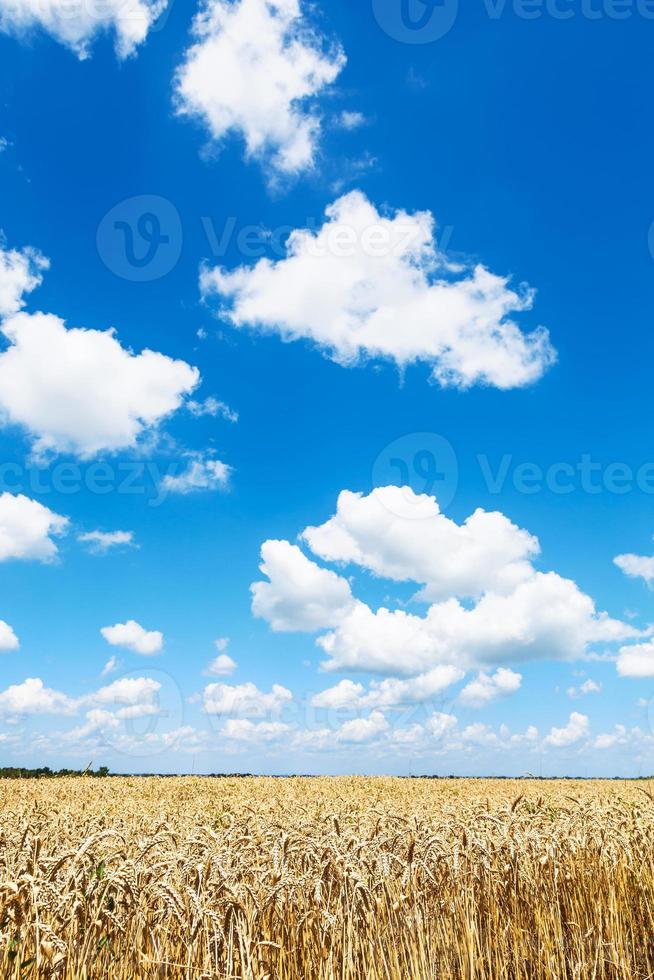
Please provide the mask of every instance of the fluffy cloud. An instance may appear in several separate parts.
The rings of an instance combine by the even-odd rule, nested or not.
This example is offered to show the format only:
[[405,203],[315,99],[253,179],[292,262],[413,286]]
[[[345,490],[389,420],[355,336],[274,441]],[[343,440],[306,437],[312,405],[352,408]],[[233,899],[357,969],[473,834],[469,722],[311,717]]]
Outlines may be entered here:
[[212,660],[207,669],[206,673],[213,676],[229,676],[236,670],[237,664],[229,655],[222,653]]
[[654,557],[641,556],[633,554],[623,554],[616,557],[614,560],[615,565],[627,576],[635,578],[641,578],[650,586],[654,580]]
[[56,557],[58,551],[56,543],[53,539],[64,534],[68,526],[68,519],[53,512],[39,502],[22,495],[16,495],[6,492],[0,495],[0,562],[13,559],[27,560],[50,561]]
[[5,652],[14,651],[19,649],[19,640],[11,626],[0,619],[0,652]]
[[392,678],[371,682],[370,689],[366,694],[364,686],[345,679],[335,686],[314,696],[311,702],[314,707],[342,709],[377,708],[387,708],[427,701],[440,694],[448,687],[462,679],[465,673],[455,666],[443,665],[434,668],[429,672],[407,680]]
[[154,679],[142,677],[138,678],[130,677],[122,677],[81,700],[102,706],[121,706],[132,707],[151,703],[161,689],[161,684]]
[[101,331],[67,327],[56,315],[19,313],[3,321],[1,329],[10,346],[0,356],[0,413],[7,421],[23,427],[30,433],[35,453],[70,452],[87,459],[102,452],[135,447],[141,437],[178,409],[199,382],[199,372],[185,362],[148,350],[137,355],[120,345],[113,330]]
[[260,722],[256,723],[246,719],[231,719],[226,722],[221,731],[222,736],[226,739],[251,743],[268,743],[286,739],[292,730],[290,726],[281,722]]
[[38,678],[28,678],[22,684],[12,685],[0,693],[0,714],[14,720],[26,715],[53,714],[72,714],[76,709],[76,702],[64,694],[45,687],[43,681]]
[[631,678],[647,678],[654,677],[654,639],[645,643],[621,647],[619,651],[617,663],[617,671],[620,676]]
[[101,628],[100,632],[109,645],[123,647],[143,656],[151,656],[160,652],[163,647],[164,637],[160,631],[147,631],[138,623],[129,619],[126,623]]
[[203,693],[204,709],[208,714],[229,715],[238,715],[244,718],[279,714],[293,699],[292,693],[281,685],[275,684],[269,693],[262,692],[253,683],[247,683],[237,686],[231,686],[220,683],[207,685]]
[[[28,248],[21,251],[17,250],[7,250],[2,248],[2,237],[0,233],[0,318],[6,317],[16,313],[23,307],[25,295],[39,286],[42,280],[42,274],[49,266],[48,261],[34,249]],[[3,0],[0,0],[0,27],[2,24],[2,6]]]
[[186,53],[176,79],[177,106],[180,113],[198,118],[206,125],[212,138],[219,141],[230,133],[237,133],[244,139],[247,155],[267,162],[274,173],[296,174],[313,166],[322,123],[311,101],[337,77],[346,62],[340,47],[327,51],[324,39],[303,14],[299,0],[208,0],[194,21],[195,43]]
[[507,696],[516,692],[520,689],[522,678],[520,674],[505,668],[500,668],[492,675],[481,672],[475,679],[466,685],[459,696],[462,704],[473,707],[481,707],[499,698]]
[[[411,496],[410,487],[376,489],[367,497],[351,493],[340,494],[337,514],[322,526],[307,528],[300,537],[324,560],[347,562],[387,579],[423,585],[414,598],[425,602],[438,595],[424,615],[401,608],[374,608],[354,598],[348,580],[308,559],[298,546],[278,540],[264,543],[262,570],[270,580],[252,585],[254,614],[266,618],[275,630],[323,631],[316,641],[328,658],[323,665],[326,670],[358,671],[407,676],[427,674],[436,667],[452,667],[463,670],[536,659],[572,659],[587,656],[593,644],[621,642],[643,636],[637,629],[597,611],[593,602],[573,581],[535,570],[531,560],[539,553],[539,541],[501,515],[478,511],[460,526],[441,515],[435,498],[412,496],[426,516],[421,522],[396,518],[396,495]],[[467,694],[474,699],[501,692],[502,684],[513,685],[517,676],[511,671],[473,682]]]
[[348,743],[361,743],[368,742],[386,733],[389,727],[388,723],[384,715],[376,709],[366,718],[353,719],[342,724],[337,733],[337,741]]
[[[537,539],[515,525],[501,513],[476,510],[461,526],[441,514],[436,498],[415,494],[410,488],[391,486],[375,489],[368,495],[346,491],[339,495],[336,514],[321,526],[307,528],[301,536],[314,553],[326,561],[352,563],[393,581],[410,581],[424,583],[420,598],[435,599],[446,595],[477,596],[490,589],[498,593],[509,592],[532,574],[531,560],[539,554],[540,547]],[[408,510],[421,513],[421,520],[408,521],[401,515]]]
[[259,569],[270,581],[254,583],[251,588],[253,597],[252,604],[254,615],[267,620],[274,631],[314,631],[327,628],[339,622],[354,605],[349,583],[334,572],[321,568],[307,558],[298,547],[288,542],[269,540],[261,547],[262,562]]
[[87,544],[90,551],[95,554],[105,554],[114,548],[123,547],[128,547],[134,545],[134,534],[130,531],[124,531],[104,532],[97,530],[78,534],[78,541],[82,543]]
[[589,678],[581,684],[579,688],[571,687],[568,688],[566,694],[572,699],[585,696],[594,693],[600,693],[603,686]]
[[90,46],[98,34],[107,31],[114,31],[116,52],[122,58],[129,56],[144,41],[151,26],[166,6],[166,0],[131,0],[127,4],[122,0],[105,0],[101,3],[79,1],[72,4],[67,0],[0,0],[0,30],[19,36],[37,28],[44,30],[58,41],[71,49],[82,59],[88,57]]
[[564,748],[578,743],[589,736],[589,721],[588,717],[577,712],[573,712],[570,716],[567,725],[562,728],[557,728],[553,727],[544,741],[546,745],[558,748]]
[[415,362],[426,362],[439,384],[464,388],[481,383],[505,389],[527,385],[539,379],[556,358],[545,328],[524,334],[512,316],[532,308],[532,292],[510,290],[508,279],[491,273],[481,265],[467,269],[449,264],[434,242],[434,220],[430,212],[384,216],[357,190],[337,200],[327,210],[327,220],[319,231],[295,230],[288,240],[286,258],[275,263],[263,258],[254,267],[242,267],[230,272],[219,267],[202,272],[201,289],[205,298],[215,294],[221,301],[221,313],[235,326],[279,333],[284,340],[310,339],[342,365],[351,365],[363,358],[385,358],[394,361],[401,370]]
[[523,661],[537,659],[572,659],[583,656],[591,643],[624,639],[637,635],[637,630],[597,612],[591,598],[580,591],[576,584],[553,573],[536,573],[507,596],[488,592],[470,609],[454,598],[432,605],[424,617],[398,610],[380,609],[376,612],[359,602],[334,631],[319,637],[317,642],[329,658],[325,665],[328,670],[366,670],[384,673],[420,673],[440,663],[454,663],[468,668],[493,664],[499,661]]
[[166,491],[185,495],[196,491],[224,489],[228,486],[232,472],[232,468],[220,460],[200,455],[194,456],[186,469],[178,475],[166,475],[162,482],[162,486]]

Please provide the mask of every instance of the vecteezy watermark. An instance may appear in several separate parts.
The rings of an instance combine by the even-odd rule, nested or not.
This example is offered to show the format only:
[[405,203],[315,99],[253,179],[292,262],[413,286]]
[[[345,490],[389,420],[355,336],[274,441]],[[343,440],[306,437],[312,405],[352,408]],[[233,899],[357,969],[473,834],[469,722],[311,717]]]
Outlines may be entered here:
[[[121,278],[136,282],[150,282],[164,277],[174,269],[181,256],[184,238],[181,218],[174,205],[164,198],[153,195],[142,195],[119,202],[101,219],[96,236],[98,254],[109,270]],[[325,216],[309,217],[298,227],[305,234],[304,249],[313,258],[349,259],[359,255],[373,259],[400,256],[410,252],[420,230],[414,221],[409,220],[405,223],[398,219],[392,225],[381,219],[363,227],[355,227],[342,222],[325,224]],[[236,261],[251,261],[266,257],[272,260],[284,260],[288,255],[288,239],[297,229],[290,225],[279,225],[272,228],[251,224],[242,225],[235,216],[216,217],[205,215],[198,218],[206,241],[208,257],[219,261],[231,255]],[[435,248],[442,257],[448,251],[453,233],[453,226],[443,226],[435,236]]]
[[98,461],[83,463],[71,461],[53,463],[49,465],[25,464],[14,462],[0,462],[0,493],[23,494],[34,498],[41,499],[51,494],[73,496],[82,493],[103,497],[113,495],[145,497],[148,507],[160,507],[172,492],[171,483],[187,469],[188,463],[184,460],[163,464],[150,460],[128,460],[120,462]]
[[375,18],[382,29],[393,39],[408,44],[428,44],[443,38],[454,26],[458,13],[458,0],[372,0]]
[[[636,17],[650,21],[654,20],[654,0],[479,0],[486,17],[496,21],[509,14],[519,19],[532,21],[547,18],[560,21],[567,21],[580,18],[591,21],[603,20],[623,21]],[[428,44],[443,38],[454,26],[458,13],[458,0],[372,0],[373,12],[380,27],[393,39],[407,44]]]
[[450,442],[441,435],[427,432],[409,434],[393,441],[381,452],[375,461],[372,473],[373,486],[385,486],[396,485],[408,491],[393,499],[392,508],[397,517],[420,520],[433,514],[433,506],[425,498],[436,497],[441,509],[446,509],[453,500],[457,492],[459,471],[457,456]]
[[[573,460],[544,463],[520,459],[508,453],[496,457],[478,452],[472,461],[478,472],[478,478],[473,478],[473,483],[481,483],[488,495],[497,496],[508,490],[529,496],[545,493],[560,496],[582,493],[593,496],[603,494],[623,496],[635,492],[654,497],[654,461],[645,461],[637,465],[616,461],[600,461],[585,453]],[[451,442],[443,436],[435,433],[424,432],[409,434],[393,441],[379,454],[372,467],[372,487],[396,486],[406,492],[386,499],[385,504],[395,515],[406,519],[421,520],[433,516],[433,507],[428,498],[435,497],[441,510],[445,511],[455,499],[459,478],[459,460]]]
[[165,276],[175,267],[181,254],[183,242],[183,233],[181,219],[175,206],[165,198],[154,195],[142,195],[124,200],[112,208],[104,217],[99,225],[96,238],[97,250],[104,264],[117,276],[133,282],[152,282]]

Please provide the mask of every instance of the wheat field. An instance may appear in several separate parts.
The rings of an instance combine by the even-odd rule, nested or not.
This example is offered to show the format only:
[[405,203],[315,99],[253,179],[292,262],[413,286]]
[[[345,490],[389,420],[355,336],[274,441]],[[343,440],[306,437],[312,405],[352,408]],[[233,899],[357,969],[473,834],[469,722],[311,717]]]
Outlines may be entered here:
[[459,780],[401,780],[382,778],[299,779],[115,778],[104,779],[4,780],[0,783],[0,958],[3,978],[227,978],[267,980],[426,980],[430,978],[644,978],[654,976],[654,800],[646,783]]

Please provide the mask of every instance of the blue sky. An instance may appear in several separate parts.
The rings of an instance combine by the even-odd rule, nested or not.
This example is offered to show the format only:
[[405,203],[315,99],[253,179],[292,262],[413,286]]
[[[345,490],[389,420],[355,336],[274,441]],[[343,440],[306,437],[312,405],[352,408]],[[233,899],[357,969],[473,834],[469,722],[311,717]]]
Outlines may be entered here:
[[[0,597],[0,744],[5,764],[106,764],[117,771],[639,774],[654,767],[649,701],[653,691],[652,617],[654,456],[647,405],[654,299],[652,137],[647,101],[652,25],[647,4],[568,3],[519,6],[410,4],[409,13],[440,38],[402,27],[400,0],[324,5],[216,0],[201,11],[179,0],[157,18],[154,4],[106,4],[102,24],[92,3],[61,17],[60,5],[0,3],[0,330]],[[374,255],[362,253],[364,235],[387,229],[400,236]],[[263,542],[287,542],[271,549],[274,578],[259,570]],[[494,515],[473,532],[464,522],[478,509]],[[316,543],[298,535],[333,518]],[[493,280],[468,289],[479,263]],[[380,488],[410,482],[400,497]],[[242,70],[244,38],[254,62]]]

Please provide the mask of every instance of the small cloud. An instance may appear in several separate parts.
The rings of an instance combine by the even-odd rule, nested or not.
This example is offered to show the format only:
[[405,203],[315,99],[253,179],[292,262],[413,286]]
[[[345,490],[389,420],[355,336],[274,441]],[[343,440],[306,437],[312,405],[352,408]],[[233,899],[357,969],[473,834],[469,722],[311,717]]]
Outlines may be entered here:
[[78,535],[78,542],[88,545],[88,549],[92,554],[103,555],[110,551],[111,549],[121,547],[136,547],[133,532],[129,531],[124,531],[104,532],[98,530],[87,532]]
[[112,656],[106,663],[103,668],[101,672],[100,677],[105,677],[109,675],[115,671],[119,667],[119,662],[116,656]]
[[345,110],[337,117],[337,124],[342,128],[350,131],[359,128],[367,123],[367,119],[363,113],[356,111],[349,111]]
[[19,640],[11,626],[0,619],[0,653],[5,652],[15,651],[19,649]]
[[159,631],[147,631],[138,623],[129,619],[126,623],[101,628],[101,634],[110,645],[123,647],[143,656],[152,656],[162,651],[164,639],[163,634]]
[[228,421],[235,423],[239,421],[239,416],[237,412],[233,410],[225,403],[216,399],[215,397],[210,396],[201,402],[194,400],[187,401],[187,408],[195,417],[210,416],[215,417],[220,415]]
[[200,454],[193,454],[187,469],[175,476],[167,475],[162,482],[163,489],[172,493],[186,494],[203,490],[219,490],[226,489],[233,471],[232,467],[217,459],[209,458]]
[[236,662],[227,654],[221,654],[214,659],[209,665],[206,671],[207,674],[213,676],[229,676],[236,670],[237,666]]

